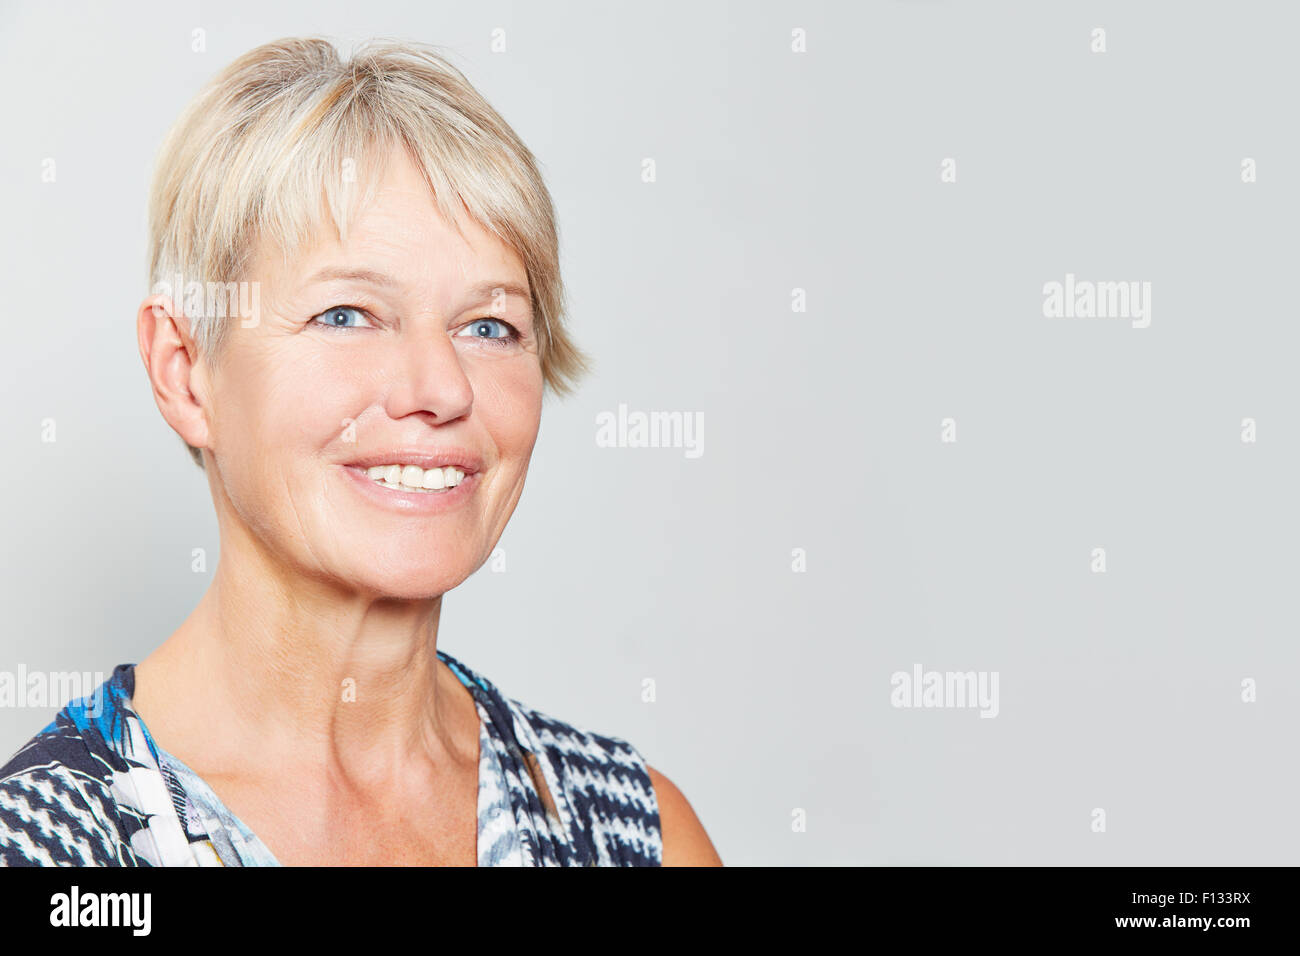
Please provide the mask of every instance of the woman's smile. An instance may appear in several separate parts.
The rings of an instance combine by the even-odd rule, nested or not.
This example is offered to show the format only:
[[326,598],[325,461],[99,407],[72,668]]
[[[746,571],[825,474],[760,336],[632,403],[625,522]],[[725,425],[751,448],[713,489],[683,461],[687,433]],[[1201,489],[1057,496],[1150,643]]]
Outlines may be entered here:
[[439,490],[396,487],[371,477],[367,469],[358,466],[346,465],[341,466],[348,484],[369,503],[405,514],[418,515],[443,514],[459,508],[469,501],[479,486],[482,472],[468,473],[452,487]]
[[428,450],[413,446],[394,448],[357,457],[343,465],[349,479],[348,483],[362,493],[366,501],[407,514],[440,514],[456,508],[473,496],[481,481],[485,458],[469,448],[449,446],[436,450]]

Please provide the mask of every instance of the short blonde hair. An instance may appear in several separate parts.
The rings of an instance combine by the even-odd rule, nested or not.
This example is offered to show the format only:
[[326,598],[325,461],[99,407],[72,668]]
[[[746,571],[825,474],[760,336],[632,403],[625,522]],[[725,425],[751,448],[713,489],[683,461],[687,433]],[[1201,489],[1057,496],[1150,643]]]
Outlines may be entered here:
[[[308,37],[273,41],[242,55],[211,80],[182,113],[161,146],[149,197],[150,284],[155,290],[175,278],[224,285],[245,277],[261,241],[272,241],[289,258],[330,218],[343,241],[357,203],[371,197],[384,159],[394,147],[404,147],[429,184],[440,214],[459,231],[461,204],[477,222],[517,252],[527,269],[544,384],[560,395],[569,394],[591,363],[565,329],[565,296],[559,268],[557,224],[551,199],[533,154],[462,73],[431,45],[385,40],[370,40],[345,61],[326,38]],[[198,309],[190,318],[196,349],[212,363],[217,360],[230,323]],[[202,452],[186,443],[195,461],[203,468]]]

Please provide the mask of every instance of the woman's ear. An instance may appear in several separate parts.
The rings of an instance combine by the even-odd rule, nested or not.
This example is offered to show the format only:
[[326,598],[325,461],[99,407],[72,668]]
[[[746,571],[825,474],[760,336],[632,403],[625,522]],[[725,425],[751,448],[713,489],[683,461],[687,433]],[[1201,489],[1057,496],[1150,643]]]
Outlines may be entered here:
[[207,402],[206,364],[201,360],[191,337],[188,319],[177,310],[171,297],[154,293],[143,300],[137,318],[138,345],[156,403],[165,420],[188,444],[196,448],[208,448],[210,431],[205,406]]

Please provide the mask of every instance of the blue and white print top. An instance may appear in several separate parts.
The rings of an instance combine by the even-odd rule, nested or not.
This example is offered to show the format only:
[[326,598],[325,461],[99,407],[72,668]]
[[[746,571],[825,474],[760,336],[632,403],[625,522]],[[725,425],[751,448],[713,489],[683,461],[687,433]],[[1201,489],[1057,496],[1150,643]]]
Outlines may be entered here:
[[[278,866],[275,856],[222,802],[197,774],[157,745],[131,706],[135,665],[123,664],[91,695],[69,703],[0,770],[0,865],[127,866]],[[584,731],[502,696],[492,683],[440,650],[436,653],[473,695],[480,720],[477,859],[478,866],[657,866],[663,863],[658,801],[641,754],[624,740]],[[540,774],[552,802],[542,799],[535,774]]]

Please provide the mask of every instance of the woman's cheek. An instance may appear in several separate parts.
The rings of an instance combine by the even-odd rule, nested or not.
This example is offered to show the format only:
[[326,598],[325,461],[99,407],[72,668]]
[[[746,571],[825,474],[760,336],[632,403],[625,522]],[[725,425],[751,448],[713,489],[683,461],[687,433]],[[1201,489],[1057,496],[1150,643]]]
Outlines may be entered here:
[[503,429],[514,431],[518,436],[527,440],[527,446],[531,448],[540,424],[544,384],[540,366],[535,356],[525,355],[514,361],[500,364],[483,377],[483,387],[476,386],[476,405],[491,422]]
[[267,380],[259,386],[267,416],[265,432],[279,436],[286,444],[301,443],[310,436],[320,442],[333,440],[346,426],[345,419],[359,411],[353,398],[365,376],[365,367],[360,356],[354,356],[350,362],[344,354],[309,354],[283,357],[277,367],[268,371]]

